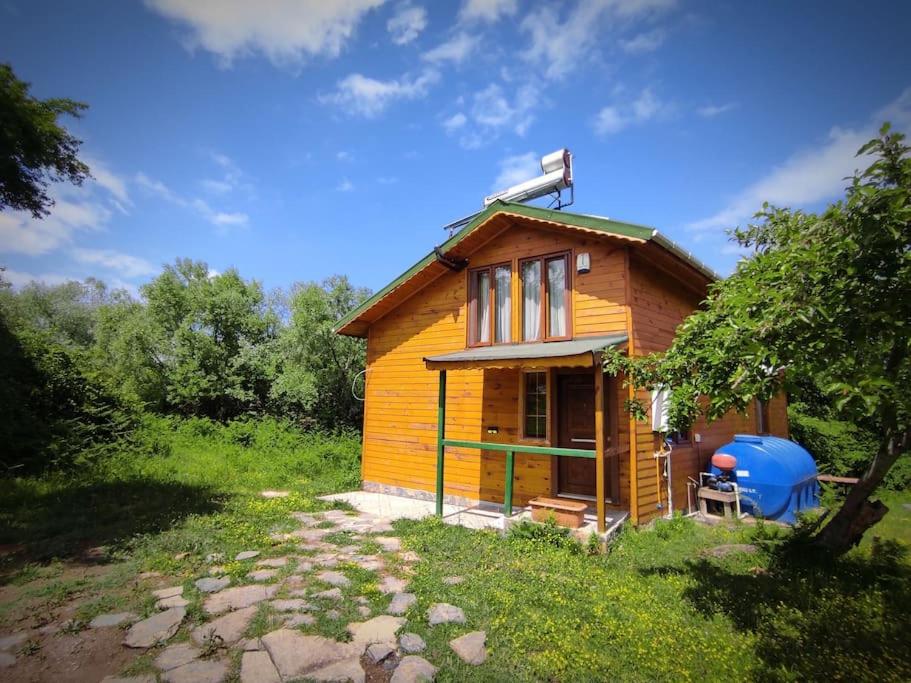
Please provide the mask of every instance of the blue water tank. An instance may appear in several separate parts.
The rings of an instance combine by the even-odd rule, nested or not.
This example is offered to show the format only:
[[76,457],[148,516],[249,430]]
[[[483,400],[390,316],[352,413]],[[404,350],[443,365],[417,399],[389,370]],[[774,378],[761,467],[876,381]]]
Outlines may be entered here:
[[[789,523],[796,522],[795,513],[819,506],[819,489],[816,464],[809,452],[797,443],[773,436],[735,435],[734,440],[717,449],[716,454],[732,455],[736,460],[736,465],[731,474],[731,480],[737,483],[741,497],[741,509],[745,512],[768,519]],[[720,474],[721,470],[713,465],[712,474]]]

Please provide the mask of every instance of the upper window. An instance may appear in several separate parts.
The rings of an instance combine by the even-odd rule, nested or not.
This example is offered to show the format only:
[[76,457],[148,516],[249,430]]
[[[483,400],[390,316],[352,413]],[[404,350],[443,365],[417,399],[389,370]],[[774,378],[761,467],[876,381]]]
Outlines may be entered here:
[[523,341],[535,341],[571,338],[570,325],[570,310],[569,253],[523,260],[519,263],[522,286],[522,306],[521,313]]
[[511,266],[506,264],[474,269],[469,272],[469,344],[473,346],[495,343],[506,343],[511,341]]

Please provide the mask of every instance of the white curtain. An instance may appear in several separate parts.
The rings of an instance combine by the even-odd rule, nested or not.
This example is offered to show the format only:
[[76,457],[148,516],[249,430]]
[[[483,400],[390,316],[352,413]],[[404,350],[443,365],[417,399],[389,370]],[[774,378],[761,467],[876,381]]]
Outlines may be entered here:
[[495,268],[495,286],[496,306],[495,329],[495,342],[499,343],[511,341],[511,268],[507,266]]
[[540,336],[541,310],[540,292],[541,282],[540,261],[531,261],[523,264],[522,270],[523,292],[523,340],[527,341],[538,340]]
[[490,340],[490,276],[488,271],[480,271],[478,275],[477,309],[478,341],[482,343],[488,343]]
[[548,333],[549,337],[559,337],[566,336],[567,328],[565,301],[566,287],[566,262],[564,258],[547,261],[547,276],[549,316]]

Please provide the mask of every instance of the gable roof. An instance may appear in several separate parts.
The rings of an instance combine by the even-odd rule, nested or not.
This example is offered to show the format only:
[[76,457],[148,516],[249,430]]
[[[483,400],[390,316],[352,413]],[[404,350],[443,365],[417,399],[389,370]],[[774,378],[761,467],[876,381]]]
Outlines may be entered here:
[[[473,217],[459,230],[437,248],[440,253],[455,260],[465,258],[486,239],[491,231],[502,230],[513,225],[513,218],[519,218],[530,223],[580,233],[595,234],[641,245],[653,242],[699,273],[708,281],[720,279],[714,271],[653,228],[592,215],[578,214],[497,200]],[[438,260],[436,249],[432,251],[341,319],[334,327],[335,333],[364,337],[369,325],[434,279],[449,269]]]

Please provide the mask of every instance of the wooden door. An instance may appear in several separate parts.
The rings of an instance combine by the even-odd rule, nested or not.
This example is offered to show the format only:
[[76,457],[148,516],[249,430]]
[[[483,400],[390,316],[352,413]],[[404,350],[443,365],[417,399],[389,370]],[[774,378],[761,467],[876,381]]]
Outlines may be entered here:
[[[595,450],[594,387],[594,379],[591,373],[564,375],[558,377],[558,447]],[[558,493],[572,495],[595,496],[595,477],[596,467],[594,458],[560,457],[558,463]]]

